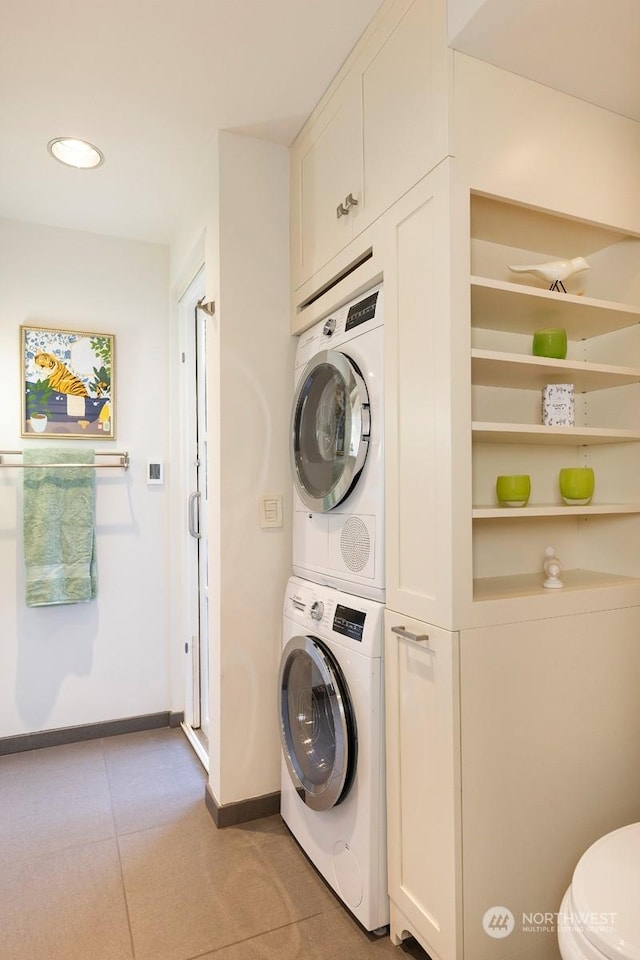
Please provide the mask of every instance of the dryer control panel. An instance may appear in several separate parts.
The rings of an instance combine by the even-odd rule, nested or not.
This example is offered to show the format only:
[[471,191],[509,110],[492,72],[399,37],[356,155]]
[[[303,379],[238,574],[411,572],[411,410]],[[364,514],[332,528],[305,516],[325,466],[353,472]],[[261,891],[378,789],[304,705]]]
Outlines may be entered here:
[[295,364],[296,370],[305,365],[313,355],[322,350],[334,349],[367,332],[383,326],[383,285],[380,284],[359,297],[337,308],[299,336]]

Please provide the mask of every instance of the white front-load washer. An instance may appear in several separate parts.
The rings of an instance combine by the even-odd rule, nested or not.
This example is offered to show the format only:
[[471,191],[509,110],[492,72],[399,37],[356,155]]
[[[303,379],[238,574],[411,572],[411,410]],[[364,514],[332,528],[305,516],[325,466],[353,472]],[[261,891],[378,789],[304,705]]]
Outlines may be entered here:
[[325,583],[357,595],[383,601],[385,597],[384,583],[383,340],[383,288],[380,284],[326,316],[300,336],[296,354],[296,381],[291,420],[291,457],[294,482],[293,573],[319,583]]
[[283,647],[279,675],[280,732],[282,745],[281,816],[303,850],[355,917],[368,930],[378,930],[389,924],[389,901],[387,891],[383,646],[383,604],[294,577],[287,584],[283,615]]

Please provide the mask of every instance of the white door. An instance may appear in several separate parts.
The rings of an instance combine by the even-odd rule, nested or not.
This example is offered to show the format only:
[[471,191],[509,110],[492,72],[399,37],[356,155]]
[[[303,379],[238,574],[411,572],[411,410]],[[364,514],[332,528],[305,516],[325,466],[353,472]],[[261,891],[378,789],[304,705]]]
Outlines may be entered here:
[[182,351],[184,422],[184,488],[186,492],[184,513],[185,565],[184,591],[185,627],[185,731],[204,765],[208,766],[209,708],[209,642],[208,609],[209,597],[207,525],[207,443],[206,352],[207,325],[210,315],[203,305],[204,291],[204,270],[200,270],[180,300],[183,351]]

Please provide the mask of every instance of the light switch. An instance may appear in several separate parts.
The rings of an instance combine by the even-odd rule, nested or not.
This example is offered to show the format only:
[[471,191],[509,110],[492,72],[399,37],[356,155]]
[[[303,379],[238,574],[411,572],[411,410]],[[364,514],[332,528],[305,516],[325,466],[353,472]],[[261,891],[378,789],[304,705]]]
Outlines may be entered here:
[[274,528],[283,526],[283,500],[282,495],[263,495],[260,499],[260,528]]

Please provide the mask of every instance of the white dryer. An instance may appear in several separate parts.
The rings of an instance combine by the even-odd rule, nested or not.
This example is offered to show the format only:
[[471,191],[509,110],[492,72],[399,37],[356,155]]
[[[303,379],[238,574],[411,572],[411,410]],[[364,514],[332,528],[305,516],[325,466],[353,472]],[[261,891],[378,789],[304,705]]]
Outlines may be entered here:
[[283,621],[283,649],[279,674],[280,723],[282,747],[281,815],[303,850],[365,929],[378,931],[390,922],[387,889],[383,646],[383,604],[293,577],[286,586]]
[[291,456],[294,481],[293,574],[361,596],[384,601],[384,580],[383,345],[383,288],[379,285],[339,308],[301,335],[296,352],[296,382],[291,421]]

